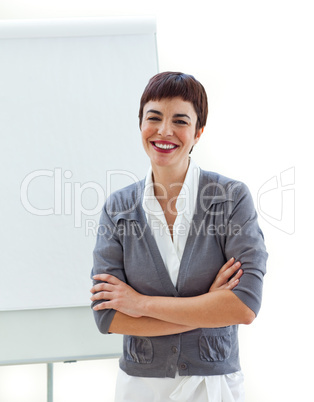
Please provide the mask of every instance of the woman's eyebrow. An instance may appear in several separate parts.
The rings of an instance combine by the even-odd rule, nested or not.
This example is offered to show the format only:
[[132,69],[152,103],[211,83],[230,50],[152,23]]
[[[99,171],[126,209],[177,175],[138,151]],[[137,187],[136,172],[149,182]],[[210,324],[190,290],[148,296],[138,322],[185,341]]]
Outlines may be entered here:
[[[190,120],[192,119],[186,114],[176,113],[178,114],[174,114],[173,117],[176,118],[181,117],[185,117],[189,119]],[[152,109],[149,109],[146,113],[146,114],[150,113],[154,113],[159,115],[161,116],[163,115],[160,111]]]
[[151,109],[147,111],[146,114],[150,113],[154,113],[162,116],[163,115],[160,111],[152,109]]
[[186,117],[190,120],[192,119],[186,114],[174,114],[173,117]]

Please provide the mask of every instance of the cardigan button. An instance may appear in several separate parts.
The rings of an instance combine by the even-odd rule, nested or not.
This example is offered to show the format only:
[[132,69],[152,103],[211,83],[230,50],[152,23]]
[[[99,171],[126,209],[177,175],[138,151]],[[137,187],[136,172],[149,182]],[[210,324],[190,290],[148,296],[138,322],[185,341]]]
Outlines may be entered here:
[[172,346],[172,348],[171,349],[174,354],[178,352],[178,348],[176,346]]
[[187,364],[183,363],[180,365],[180,367],[182,370],[186,370],[187,368]]

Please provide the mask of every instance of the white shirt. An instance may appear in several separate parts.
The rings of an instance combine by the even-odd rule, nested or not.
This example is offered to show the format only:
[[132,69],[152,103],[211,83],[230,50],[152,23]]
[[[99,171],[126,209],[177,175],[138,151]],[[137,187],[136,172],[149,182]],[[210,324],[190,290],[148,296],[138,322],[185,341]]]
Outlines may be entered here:
[[[174,401],[183,402],[194,402],[198,401],[207,402],[244,402],[243,375],[241,371],[232,374],[211,376],[181,376],[177,373],[175,379],[167,378],[133,377],[119,369],[116,390],[115,402],[145,402],[149,401],[160,402]],[[154,186],[151,167],[149,168],[146,178],[144,195],[142,204],[147,220],[173,284],[176,286],[180,263],[196,205],[196,200],[198,191],[200,170],[198,166],[190,159],[189,167],[181,190],[176,203],[177,216],[173,228],[173,240],[172,240],[164,214],[161,207],[154,194]]]
[[174,286],[176,286],[179,268],[189,231],[191,222],[193,218],[198,190],[200,171],[199,167],[190,159],[190,164],[181,190],[176,202],[176,206],[177,216],[173,226],[173,241],[172,241],[164,213],[154,194],[154,185],[152,177],[152,170],[150,166],[146,177],[145,188],[142,206],[145,212],[148,224],[152,232],[163,260]]

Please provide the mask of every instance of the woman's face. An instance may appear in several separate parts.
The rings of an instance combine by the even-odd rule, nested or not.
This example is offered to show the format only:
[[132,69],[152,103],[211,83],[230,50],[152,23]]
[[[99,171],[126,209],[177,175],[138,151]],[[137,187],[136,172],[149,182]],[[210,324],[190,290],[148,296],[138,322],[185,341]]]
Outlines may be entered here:
[[173,98],[164,98],[158,101],[150,101],[145,104],[143,111],[143,118],[141,126],[143,146],[151,161],[152,167],[157,166],[163,166],[186,169],[191,148],[197,143],[204,129],[202,128],[196,132],[196,128],[197,116],[192,103],[183,100],[179,97]]

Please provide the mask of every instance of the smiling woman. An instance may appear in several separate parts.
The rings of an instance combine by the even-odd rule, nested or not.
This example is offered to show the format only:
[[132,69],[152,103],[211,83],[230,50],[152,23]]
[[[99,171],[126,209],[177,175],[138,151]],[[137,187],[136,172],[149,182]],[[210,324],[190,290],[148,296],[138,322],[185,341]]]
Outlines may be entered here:
[[[152,163],[146,179],[112,194],[104,207],[99,227],[110,229],[99,233],[94,253],[92,304],[97,325],[102,333],[124,333],[124,344],[116,390],[116,401],[179,401],[244,402],[243,377],[239,361],[238,324],[250,324],[257,315],[261,304],[262,286],[267,254],[251,196],[244,184],[212,172],[203,171],[190,158],[191,151],[201,138],[207,118],[207,97],[203,86],[192,76],[180,73],[166,72],[153,76],[142,95],[139,115],[143,146]],[[225,231],[211,230],[223,227]]]
[[[153,171],[157,174],[157,170],[164,168],[171,169],[171,173],[180,172],[185,175],[188,165],[188,156],[192,148],[199,140],[203,132],[203,128],[196,130],[197,116],[193,106],[190,102],[186,101],[179,97],[157,100],[151,100],[144,106],[143,115],[141,126],[143,146],[151,161]],[[177,177],[181,180],[185,178]]]

